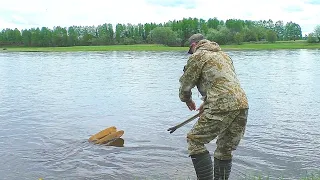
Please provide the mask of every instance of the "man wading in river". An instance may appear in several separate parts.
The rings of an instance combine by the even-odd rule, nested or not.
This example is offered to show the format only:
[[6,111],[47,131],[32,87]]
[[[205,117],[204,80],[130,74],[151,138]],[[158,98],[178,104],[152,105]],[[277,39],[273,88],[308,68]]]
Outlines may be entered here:
[[[189,38],[190,48],[188,53],[192,54],[184,68],[184,72],[180,79],[179,97],[183,103],[184,101],[190,110],[196,110],[195,102],[192,99],[191,89],[196,86],[202,96],[204,101],[198,109],[203,112],[194,126],[187,135],[188,151],[193,163],[198,180],[207,180],[211,179],[218,180],[224,180],[228,179],[231,171],[232,161],[232,151],[235,150],[244,134],[247,120],[249,106],[245,92],[241,87],[236,75],[232,60],[227,54],[223,52],[217,43],[206,40],[201,34],[194,34]],[[213,171],[211,156],[204,145],[210,142],[217,137],[216,145],[216,149],[214,153],[214,174]]]

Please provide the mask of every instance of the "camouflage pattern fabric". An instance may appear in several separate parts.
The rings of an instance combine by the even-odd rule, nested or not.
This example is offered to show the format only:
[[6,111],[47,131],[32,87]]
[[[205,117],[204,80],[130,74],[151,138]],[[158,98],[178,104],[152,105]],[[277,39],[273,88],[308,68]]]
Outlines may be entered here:
[[[232,60],[225,52],[223,52],[217,43],[202,39],[197,44],[195,48],[195,52],[191,55],[184,69],[184,73],[179,80],[180,83],[179,94],[180,99],[183,103],[192,100],[192,94],[191,89],[196,86],[203,98],[204,102],[203,109],[203,113],[191,131],[187,134],[187,140],[189,145],[188,150],[190,155],[199,154],[207,151],[205,145],[217,137],[217,148],[214,155],[217,159],[223,160],[232,159],[232,151],[235,150],[244,134],[246,125],[249,105],[245,92],[241,87],[234,68]],[[197,35],[194,39],[201,39],[201,37]]]
[[232,60],[227,54],[222,51],[218,44],[204,39],[197,43],[195,54],[191,55],[184,69],[184,73],[179,80],[180,84],[179,93],[180,101],[185,102],[192,100],[192,94],[191,89],[196,86],[201,95],[203,96],[205,101],[204,108],[211,113],[223,112],[249,108],[248,107],[248,101],[245,93],[241,87],[236,75]]
[[205,144],[210,142],[217,137],[216,145],[217,144],[216,149],[214,153],[214,157],[221,160],[227,160],[232,158],[232,151],[236,149],[242,138],[244,134],[247,120],[248,113],[248,109],[239,110],[227,112],[215,113],[216,114],[203,113],[199,119],[191,130],[187,135],[188,149],[190,155],[199,154],[203,153],[207,151]]

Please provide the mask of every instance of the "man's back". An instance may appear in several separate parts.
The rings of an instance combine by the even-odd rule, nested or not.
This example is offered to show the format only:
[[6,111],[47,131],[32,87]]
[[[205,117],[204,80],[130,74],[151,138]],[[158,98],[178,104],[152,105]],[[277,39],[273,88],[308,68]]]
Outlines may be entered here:
[[196,63],[201,69],[201,73],[199,77],[197,85],[198,89],[202,96],[205,96],[206,100],[204,105],[204,109],[213,112],[222,112],[248,108],[248,103],[246,95],[241,86],[237,77],[231,58],[225,53],[221,49],[217,43],[206,40],[202,40],[197,45],[195,53],[191,56],[189,61],[199,61]]

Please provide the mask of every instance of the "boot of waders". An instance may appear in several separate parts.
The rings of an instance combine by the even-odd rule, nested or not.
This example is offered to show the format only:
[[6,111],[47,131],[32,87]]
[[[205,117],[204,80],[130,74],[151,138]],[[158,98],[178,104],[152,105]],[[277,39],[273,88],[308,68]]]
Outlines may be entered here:
[[232,163],[232,159],[228,160],[220,160],[216,158],[214,158],[214,180],[228,180],[229,177],[231,172]]
[[199,180],[213,180],[213,167],[211,157],[208,151],[204,153],[195,155],[191,155],[191,158],[196,172],[197,178]]

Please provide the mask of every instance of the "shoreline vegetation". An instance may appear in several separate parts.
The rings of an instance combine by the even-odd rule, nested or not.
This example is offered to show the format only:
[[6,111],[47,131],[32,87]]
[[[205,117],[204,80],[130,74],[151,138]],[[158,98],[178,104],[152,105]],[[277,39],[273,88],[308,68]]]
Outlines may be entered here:
[[[189,47],[171,47],[163,45],[155,44],[139,44],[135,45],[119,45],[97,46],[82,46],[60,47],[9,47],[11,46],[5,47],[1,47],[0,52],[42,52],[75,52],[80,51],[84,52],[89,51],[187,51]],[[221,45],[222,50],[271,50],[294,49],[320,49],[320,43],[307,43],[307,41],[301,40],[295,41],[278,41],[274,43],[263,42],[257,43],[244,43],[240,45]]]
[[291,21],[286,23],[280,20],[275,22],[271,19],[258,21],[235,19],[220,20],[217,18],[201,19],[189,17],[178,20],[172,20],[161,23],[144,23],[134,24],[128,23],[124,24],[118,23],[115,25],[108,23],[90,26],[78,26],[74,25],[69,27],[55,26],[53,28],[45,27],[35,27],[28,29],[13,29],[7,28],[0,31],[0,52],[4,50],[10,51],[41,52],[59,52],[82,51],[185,51],[189,45],[189,38],[192,34],[199,33],[203,34],[208,40],[217,42],[225,50],[262,50],[285,49],[320,49],[320,25],[317,25],[312,33],[303,35],[300,25]]

